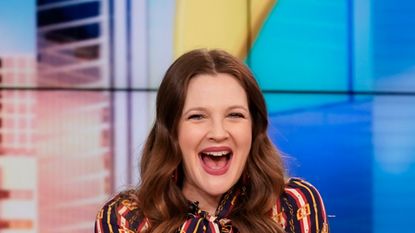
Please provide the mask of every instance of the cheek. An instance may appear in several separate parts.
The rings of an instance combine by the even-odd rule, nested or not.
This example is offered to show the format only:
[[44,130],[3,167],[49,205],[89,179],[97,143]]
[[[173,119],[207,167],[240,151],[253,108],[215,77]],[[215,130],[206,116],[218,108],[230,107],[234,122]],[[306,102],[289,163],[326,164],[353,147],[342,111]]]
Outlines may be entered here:
[[241,150],[241,154],[242,152],[244,156],[243,158],[243,162],[244,164],[247,160],[251,149],[252,143],[252,129],[250,123],[249,125],[244,127],[240,127],[240,131],[238,134],[239,136],[238,143]]
[[235,127],[234,131],[233,131],[236,138],[238,144],[244,148],[246,147],[250,148],[251,147],[252,139],[252,128],[250,123],[248,124],[240,125],[237,127]]
[[202,139],[203,132],[197,127],[191,126],[188,124],[184,123],[184,124],[180,126],[178,136],[180,148],[184,156],[185,156],[193,151],[197,150],[197,147],[200,142],[201,138]]

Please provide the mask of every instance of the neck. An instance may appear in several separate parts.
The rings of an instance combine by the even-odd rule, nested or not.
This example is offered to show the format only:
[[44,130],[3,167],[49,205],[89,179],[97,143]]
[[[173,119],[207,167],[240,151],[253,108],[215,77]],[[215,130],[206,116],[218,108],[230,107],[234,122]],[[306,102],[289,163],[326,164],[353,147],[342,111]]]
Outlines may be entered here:
[[184,182],[182,190],[184,196],[190,201],[195,202],[197,201],[200,204],[198,205],[200,209],[207,212],[212,216],[214,216],[216,212],[217,207],[221,198],[222,194],[218,195],[211,195],[195,188],[190,184],[186,182]]

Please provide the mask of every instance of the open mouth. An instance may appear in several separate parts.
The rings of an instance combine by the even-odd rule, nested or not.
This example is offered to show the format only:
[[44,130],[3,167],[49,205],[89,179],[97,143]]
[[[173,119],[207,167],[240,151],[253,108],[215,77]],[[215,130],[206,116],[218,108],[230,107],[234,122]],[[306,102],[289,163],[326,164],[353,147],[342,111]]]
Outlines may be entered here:
[[233,154],[231,150],[224,150],[222,151],[203,151],[199,153],[199,156],[201,160],[203,167],[207,173],[211,174],[212,175],[220,175],[224,174],[228,170],[230,163]]

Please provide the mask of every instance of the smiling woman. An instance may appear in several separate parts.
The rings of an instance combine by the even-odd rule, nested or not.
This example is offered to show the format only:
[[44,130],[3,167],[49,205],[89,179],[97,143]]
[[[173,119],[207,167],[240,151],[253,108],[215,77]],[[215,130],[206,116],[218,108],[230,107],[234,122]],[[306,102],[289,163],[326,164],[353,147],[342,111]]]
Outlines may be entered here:
[[135,190],[128,190],[117,195],[99,210],[95,226],[95,232],[184,232],[262,232],[287,232],[306,233],[328,232],[328,225],[323,202],[317,190],[304,180],[285,177],[281,156],[267,135],[268,121],[264,98],[250,70],[238,59],[223,51],[202,49],[188,52],[177,59],[168,69],[157,94],[156,121],[146,141],[141,163],[141,183]]
[[220,73],[218,74],[200,74],[193,77],[189,83],[182,116],[178,128],[178,139],[183,158],[184,172],[184,180],[182,190],[185,197],[192,201],[198,201],[200,208],[206,210],[210,213],[214,213],[222,195],[237,183],[244,169],[251,146],[252,136],[252,123],[245,91],[235,78],[228,74]]

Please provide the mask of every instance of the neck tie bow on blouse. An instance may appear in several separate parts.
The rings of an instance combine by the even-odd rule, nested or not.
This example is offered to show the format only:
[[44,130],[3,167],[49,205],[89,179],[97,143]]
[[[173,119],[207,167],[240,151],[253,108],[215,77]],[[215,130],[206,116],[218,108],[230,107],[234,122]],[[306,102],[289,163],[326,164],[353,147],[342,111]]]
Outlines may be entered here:
[[234,207],[237,203],[238,199],[244,194],[245,187],[242,187],[242,189],[238,188],[234,188],[224,194],[216,211],[216,216],[212,216],[207,212],[200,209],[197,202],[189,202],[189,211],[187,214],[187,219],[182,226],[178,229],[178,233],[219,233],[238,233],[237,229],[232,226],[231,221],[228,217]]

